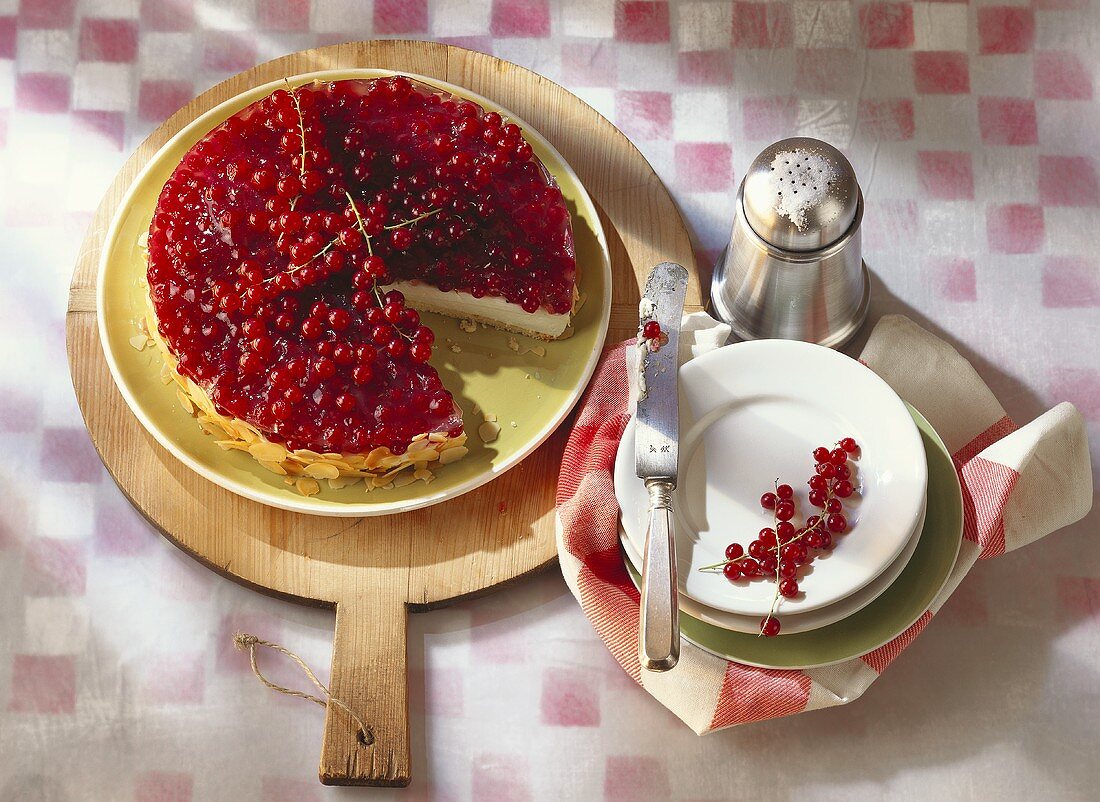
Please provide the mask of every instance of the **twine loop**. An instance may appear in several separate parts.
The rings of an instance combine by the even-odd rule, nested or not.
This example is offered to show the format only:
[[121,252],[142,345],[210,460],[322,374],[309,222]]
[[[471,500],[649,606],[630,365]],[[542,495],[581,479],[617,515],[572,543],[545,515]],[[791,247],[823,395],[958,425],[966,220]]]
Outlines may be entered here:
[[[240,651],[248,650],[252,670],[256,677],[267,687],[282,694],[307,700],[327,709],[329,702],[343,710],[357,725],[357,740],[364,745],[371,745],[374,741],[373,732],[347,704],[334,696],[301,658],[281,645],[264,640],[252,634],[238,632],[233,637],[235,648]],[[284,687],[273,682],[264,675],[258,666],[257,659],[257,646],[269,648],[289,658],[300,668],[325,697],[323,698],[304,692]]]

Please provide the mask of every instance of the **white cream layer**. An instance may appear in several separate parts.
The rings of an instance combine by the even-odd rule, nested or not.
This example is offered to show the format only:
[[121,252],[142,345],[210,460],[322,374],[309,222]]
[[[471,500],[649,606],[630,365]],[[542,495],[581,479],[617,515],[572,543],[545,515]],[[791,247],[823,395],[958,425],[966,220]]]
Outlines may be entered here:
[[519,306],[499,297],[476,298],[466,292],[456,291],[443,292],[435,287],[418,282],[400,281],[387,286],[386,289],[395,289],[403,293],[409,306],[415,309],[431,311],[458,318],[468,318],[490,323],[495,322],[503,328],[525,333],[530,332],[545,337],[555,339],[563,334],[570,320],[570,314],[554,314],[542,308],[532,313],[526,312]]

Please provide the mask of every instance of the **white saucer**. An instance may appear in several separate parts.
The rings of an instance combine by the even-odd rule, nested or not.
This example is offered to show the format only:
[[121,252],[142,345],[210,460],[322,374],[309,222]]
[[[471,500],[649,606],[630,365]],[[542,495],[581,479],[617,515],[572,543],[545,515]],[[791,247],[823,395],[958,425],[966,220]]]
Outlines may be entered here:
[[[701,572],[700,567],[722,562],[727,544],[737,541],[747,546],[761,528],[773,525],[771,513],[760,508],[759,499],[777,477],[795,488],[799,521],[818,511],[806,501],[806,480],[813,471],[812,449],[852,435],[862,448],[852,476],[858,492],[844,504],[851,529],[799,584],[804,593],[783,603],[788,615],[826,607],[860,590],[893,564],[910,540],[925,504],[928,468],[920,434],[903,402],[880,377],[853,359],[831,349],[795,341],[763,340],[723,347],[692,360],[681,369],[680,483],[675,495],[679,593],[715,610],[758,618],[769,612],[775,590],[766,582],[729,582],[721,573]],[[624,530],[637,553],[643,551],[648,505],[647,491],[634,472],[634,420],[630,421],[619,445],[614,477]]]
[[[792,611],[787,605],[788,600],[783,598],[776,614],[782,620],[782,634],[790,634],[808,631],[824,627],[851,616],[878,598],[897,578],[908,564],[918,545],[925,522],[925,514],[923,510],[913,535],[902,552],[893,563],[869,584],[852,594],[828,606],[802,612]],[[739,615],[710,608],[682,594],[679,598],[679,608],[685,613],[703,622],[733,631],[754,634],[758,633],[760,628],[760,617]],[[641,575],[642,569],[641,557],[620,526],[619,533],[624,552],[636,571]]]

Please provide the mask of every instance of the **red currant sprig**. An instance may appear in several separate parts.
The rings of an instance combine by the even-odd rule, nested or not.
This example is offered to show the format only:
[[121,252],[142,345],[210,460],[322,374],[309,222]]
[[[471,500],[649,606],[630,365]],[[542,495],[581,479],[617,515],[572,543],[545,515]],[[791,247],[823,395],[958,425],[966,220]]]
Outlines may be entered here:
[[774,492],[765,492],[760,499],[761,508],[773,511],[773,526],[761,530],[746,550],[738,543],[731,543],[725,551],[726,561],[699,569],[706,571],[720,570],[731,581],[761,577],[774,577],[775,593],[769,613],[761,622],[760,634],[769,637],[779,634],[782,625],[775,615],[782,598],[793,598],[799,594],[798,577],[800,567],[812,562],[817,553],[830,550],[834,544],[833,538],[849,529],[841,499],[850,497],[855,491],[847,458],[859,450],[854,438],[845,437],[832,449],[822,446],[814,450],[815,474],[808,480],[810,504],[823,510],[821,514],[808,516],[803,527],[797,527],[792,521],[797,513],[793,487],[776,480]]

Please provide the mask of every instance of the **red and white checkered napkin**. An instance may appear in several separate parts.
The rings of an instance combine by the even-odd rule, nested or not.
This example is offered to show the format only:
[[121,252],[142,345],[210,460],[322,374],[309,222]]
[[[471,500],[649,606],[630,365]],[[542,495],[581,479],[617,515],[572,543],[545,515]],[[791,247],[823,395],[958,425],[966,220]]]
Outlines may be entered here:
[[889,316],[879,321],[860,359],[925,415],[951,450],[963,487],[965,517],[963,545],[950,580],[927,612],[914,625],[885,646],[839,665],[801,671],[752,668],[719,658],[683,641],[679,665],[667,674],[642,671],[636,654],[640,598],[620,558],[617,522],[619,511],[611,479],[618,444],[630,415],[626,347],[622,344],[607,349],[588,389],[566,448],[557,491],[559,557],[565,578],[594,627],[624,669],[648,691],[698,733],[850,702],[859,697],[904,648],[921,632],[977,560],[1023,546],[1083,517],[1092,505],[1092,481],[1086,429],[1076,407],[1064,402],[1022,428],[1017,428],[970,364],[946,343],[902,316]]

